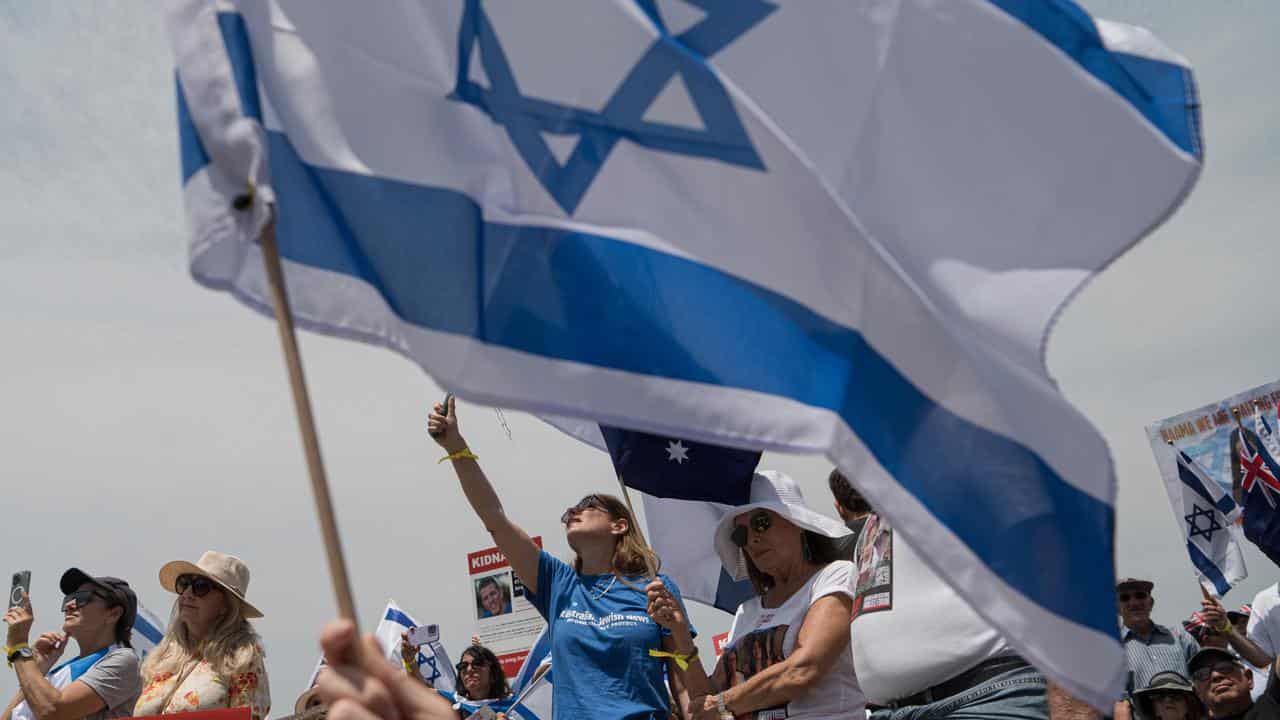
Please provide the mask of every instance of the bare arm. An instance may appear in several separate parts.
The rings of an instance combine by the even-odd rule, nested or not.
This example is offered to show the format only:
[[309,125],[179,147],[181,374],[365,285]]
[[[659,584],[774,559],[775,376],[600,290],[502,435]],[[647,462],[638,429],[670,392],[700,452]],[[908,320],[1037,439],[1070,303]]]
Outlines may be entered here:
[[0,715],[0,720],[11,720],[12,711],[23,701],[23,696],[20,690],[8,704]]
[[37,720],[77,720],[94,713],[106,707],[105,702],[85,682],[77,681],[61,689],[54,688],[44,676],[34,661],[18,661],[14,666],[22,693]]
[[[537,594],[539,549],[527,533],[508,518],[497,494],[475,458],[464,457],[451,460],[465,496],[480,520],[525,586]],[[450,396],[448,409],[437,403],[428,421],[428,428],[433,434],[433,439],[452,456],[469,448],[459,432],[454,398]]]
[[[1101,715],[1085,703],[1073,697],[1055,683],[1049,682],[1047,692],[1048,705],[1050,713],[1050,720],[1099,720]],[[1124,708],[1127,712],[1127,702]],[[1121,717],[1117,713],[1117,718]]]
[[[815,602],[810,608],[800,629],[795,648],[789,657],[759,672],[746,681],[723,692],[724,703],[736,713],[782,705],[816,685],[835,663],[840,653],[847,652],[850,640],[849,622],[852,612],[852,599],[844,595],[828,595]],[[709,696],[705,701],[707,709],[714,707],[715,698]]]
[[1226,635],[1229,644],[1247,661],[1256,667],[1265,668],[1276,660],[1263,650],[1260,646],[1243,634],[1235,632],[1225,609],[1217,599],[1209,595],[1202,587],[1203,596],[1201,613],[1205,620],[1211,628]]

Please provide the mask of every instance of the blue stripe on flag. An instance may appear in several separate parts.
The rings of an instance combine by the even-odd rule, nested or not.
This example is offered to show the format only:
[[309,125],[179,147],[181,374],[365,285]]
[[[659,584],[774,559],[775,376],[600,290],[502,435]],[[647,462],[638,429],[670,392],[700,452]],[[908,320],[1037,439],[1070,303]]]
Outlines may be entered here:
[[[1038,455],[1020,444],[970,422],[928,398],[855,331],[832,322],[791,299],[699,263],[604,237],[555,229],[484,222],[478,206],[462,193],[305,165],[282,133],[267,133],[279,214],[277,233],[281,254],[290,261],[361,278],[379,290],[399,317],[412,324],[542,356],[654,376],[768,393],[837,412],[890,475],[1017,592],[1050,611],[1110,636],[1114,631],[1114,608],[1107,602],[1078,602],[1075,598],[1107,598],[1113,590],[1113,508],[1060,478]],[[787,353],[725,353],[725,347],[788,348]],[[470,313],[458,313],[458,298],[472,299]],[[233,63],[252,63],[252,57],[232,55]]]
[[1202,575],[1213,583],[1217,592],[1221,596],[1230,590],[1232,586],[1222,574],[1218,566],[1193,543],[1188,540],[1187,548],[1193,564]]
[[400,611],[393,608],[388,608],[383,620],[392,622],[408,628],[416,627],[416,622]]
[[210,159],[199,136],[191,116],[189,107],[178,80],[178,85],[176,89],[179,132],[180,162],[182,174],[182,179],[184,184],[197,172],[209,163]]
[[1009,15],[1019,20],[1071,58],[1085,70],[1125,99],[1177,146],[1198,158],[1202,158],[1202,145],[1195,110],[1199,104],[1192,75],[1188,69],[1179,65],[1107,50],[1090,14],[1070,0],[987,0]]
[[217,18],[228,56],[232,62],[232,72],[243,112],[248,117],[262,121],[262,113],[256,78],[256,67],[252,60],[252,51],[245,21],[239,13],[218,13]]
[[1201,479],[1188,465],[1193,461],[1180,450],[1181,457],[1178,466],[1179,476],[1183,484],[1194,492],[1224,515],[1228,515],[1235,509],[1236,505],[1233,499],[1224,493],[1216,500],[1204,485]]
[[145,618],[139,615],[135,619],[133,630],[137,632],[150,641],[156,644],[160,643],[163,638],[162,631]]

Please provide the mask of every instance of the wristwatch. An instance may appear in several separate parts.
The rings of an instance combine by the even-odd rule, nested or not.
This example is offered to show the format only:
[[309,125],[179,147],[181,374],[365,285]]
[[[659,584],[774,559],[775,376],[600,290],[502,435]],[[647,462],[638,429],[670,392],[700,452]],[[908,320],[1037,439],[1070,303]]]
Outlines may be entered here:
[[31,661],[34,657],[32,649],[26,645],[21,645],[13,648],[6,647],[6,656],[8,664],[11,668],[15,661],[26,659]]

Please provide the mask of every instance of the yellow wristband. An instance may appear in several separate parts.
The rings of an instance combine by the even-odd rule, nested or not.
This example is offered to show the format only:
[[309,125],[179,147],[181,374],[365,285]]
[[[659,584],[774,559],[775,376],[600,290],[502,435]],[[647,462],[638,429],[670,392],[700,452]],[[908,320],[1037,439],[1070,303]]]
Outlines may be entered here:
[[471,452],[469,448],[464,447],[463,449],[454,453],[447,455],[439,460],[438,464],[447,461],[462,459],[468,459],[479,460],[478,456]]
[[694,652],[688,655],[652,649],[649,650],[649,656],[657,658],[662,658],[664,657],[673,659],[680,670],[687,670],[691,661],[699,658],[699,651],[695,648]]
[[21,650],[30,648],[29,643],[20,643],[13,646],[4,646],[4,652],[6,661],[11,668],[14,664],[10,659],[14,654]]
[[418,669],[416,662],[412,662],[407,660],[402,659],[402,663],[405,670],[411,674],[415,674]]

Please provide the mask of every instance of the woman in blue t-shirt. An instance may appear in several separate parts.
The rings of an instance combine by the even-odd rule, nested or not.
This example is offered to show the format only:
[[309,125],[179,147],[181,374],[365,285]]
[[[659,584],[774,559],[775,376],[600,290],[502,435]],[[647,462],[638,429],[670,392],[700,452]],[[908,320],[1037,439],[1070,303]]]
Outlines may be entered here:
[[[429,432],[448,454],[467,499],[525,587],[527,597],[547,621],[552,657],[554,718],[558,719],[669,720],[672,697],[685,708],[689,701],[670,655],[675,649],[669,633],[651,620],[647,611],[646,585],[657,576],[681,604],[679,590],[669,578],[657,574],[659,561],[642,536],[625,503],[609,495],[592,494],[565,511],[561,518],[568,543],[576,555],[571,565],[541,550],[524,530],[512,522],[459,430],[452,397],[447,406],[437,405],[428,422]],[[438,704],[420,693],[404,674],[390,673],[375,652],[357,652],[351,623],[338,622],[327,628],[321,640],[330,663],[346,667],[320,681],[321,693],[331,704],[331,720],[370,720],[374,717],[452,720],[437,712]],[[373,699],[389,695],[395,708]],[[371,692],[370,682],[384,687]]]

